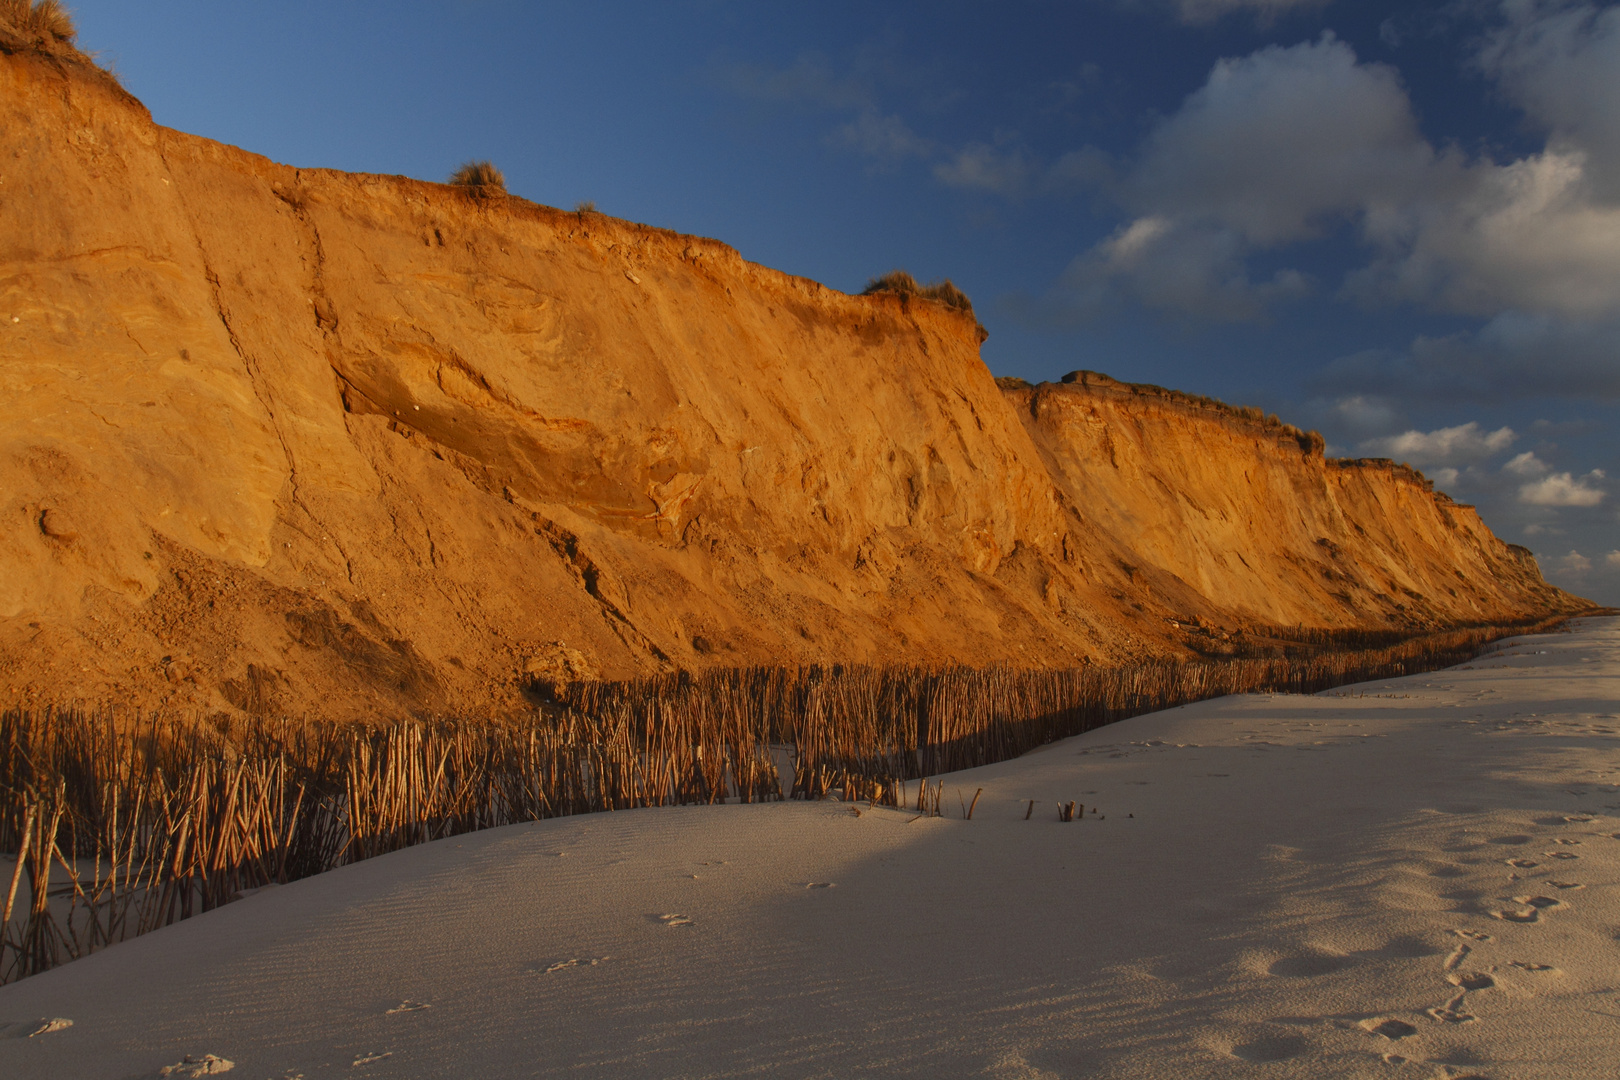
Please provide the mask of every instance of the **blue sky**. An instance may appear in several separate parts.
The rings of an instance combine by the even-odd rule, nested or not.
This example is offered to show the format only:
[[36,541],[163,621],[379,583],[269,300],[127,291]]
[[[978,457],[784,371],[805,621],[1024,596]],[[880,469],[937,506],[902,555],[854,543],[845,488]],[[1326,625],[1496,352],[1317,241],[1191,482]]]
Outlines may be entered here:
[[1406,459],[1480,511],[1502,537],[1535,549],[1549,579],[1597,600],[1620,605],[1620,8],[1555,0],[1454,0],[1433,4],[1338,0],[1036,0],[786,4],[721,0],[570,4],[486,0],[290,1],[276,5],[79,0],[80,43],[114,68],[160,123],[252,149],[282,162],[439,179],[468,157],[493,158],[516,194],[558,207],[590,199],[605,213],[726,240],[750,259],[851,291],[895,266],[962,285],[991,334],[983,353],[993,372],[1041,381],[1080,367],[1260,406],[1327,435],[1332,452]]

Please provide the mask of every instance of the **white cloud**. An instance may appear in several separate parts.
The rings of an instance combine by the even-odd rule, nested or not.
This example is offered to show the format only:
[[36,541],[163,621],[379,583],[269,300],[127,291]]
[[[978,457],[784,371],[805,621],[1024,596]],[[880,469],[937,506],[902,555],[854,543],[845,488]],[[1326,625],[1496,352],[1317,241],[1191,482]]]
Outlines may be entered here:
[[1360,65],[1348,45],[1325,33],[1320,39],[1287,48],[1271,46],[1245,57],[1218,61],[1205,83],[1147,137],[1132,163],[1113,167],[1095,152],[1067,157],[1075,181],[1097,184],[1132,217],[1119,231],[1074,261],[1055,291],[1057,303],[1082,318],[1092,318],[1133,300],[1146,306],[1221,321],[1253,320],[1271,304],[1310,292],[1306,275],[1286,268],[1254,281],[1245,265],[1249,254],[1315,237],[1354,214],[1369,197],[1395,201],[1413,194],[1434,154],[1419,132],[1396,72],[1383,65]]
[[1620,398],[1620,319],[1588,323],[1509,311],[1495,317],[1477,331],[1436,338],[1419,336],[1405,352],[1364,352],[1336,360],[1312,381],[1328,392],[1368,391],[1496,402],[1528,395],[1558,394],[1605,399]]
[[1395,69],[1381,64],[1359,64],[1351,47],[1327,33],[1318,40],[1289,47],[1269,46],[1244,58],[1219,60],[1203,85],[1149,135],[1121,198],[1138,213],[1161,212],[1230,229],[1248,245],[1267,247],[1315,236],[1330,219],[1360,210],[1368,201],[1411,198],[1434,156],[1422,137]]
[[1504,165],[1482,162],[1465,166],[1453,158],[1438,159],[1430,171],[1433,195],[1385,205],[1368,204],[1363,215],[1363,234],[1380,252],[1368,266],[1346,279],[1346,295],[1369,301],[1410,301],[1461,313],[1490,316],[1508,309],[1578,319],[1603,318],[1620,311],[1620,207],[1595,201],[1583,150],[1550,149]]
[[1505,427],[1485,433],[1477,422],[1471,421],[1462,425],[1438,429],[1427,433],[1415,430],[1384,438],[1367,440],[1361,444],[1361,450],[1366,453],[1412,461],[1422,464],[1438,464],[1481,460],[1507,448],[1517,437],[1511,428]]
[[1592,565],[1589,559],[1576,550],[1572,550],[1560,559],[1556,568],[1563,573],[1574,574],[1583,573],[1590,570]]
[[1108,186],[1117,182],[1118,162],[1110,155],[1094,147],[1068,152],[1048,166],[1021,145],[999,146],[975,141],[960,149],[949,158],[936,164],[932,170],[936,179],[950,187],[983,191],[1015,199],[1032,194],[1070,194],[1087,189]]
[[874,109],[866,108],[858,112],[854,119],[836,129],[835,140],[884,163],[894,163],[908,157],[926,157],[934,151],[933,143],[915,134],[898,116],[882,114]]
[[1058,307],[1070,317],[1088,320],[1105,315],[1131,300],[1154,308],[1221,322],[1251,321],[1262,317],[1271,302],[1308,293],[1311,281],[1298,271],[1283,269],[1266,281],[1251,281],[1244,264],[1240,240],[1229,230],[1189,227],[1164,216],[1143,216],[1119,228],[1110,238],[1069,266],[1058,289]]
[[[1261,282],[1251,281],[1248,260],[1353,226],[1371,254],[1364,265],[1346,277],[1341,296],[1363,302],[1412,304],[1491,319],[1479,333],[1415,341],[1410,357],[1383,359],[1382,366],[1411,368],[1440,380],[1459,367],[1466,382],[1494,384],[1479,393],[1510,393],[1500,384],[1552,357],[1554,392],[1585,392],[1584,384],[1601,383],[1620,395],[1620,365],[1613,363],[1620,340],[1620,78],[1620,10],[1528,0],[1500,0],[1495,31],[1481,37],[1478,66],[1547,133],[1541,150],[1503,162],[1435,146],[1422,134],[1398,72],[1385,64],[1359,61],[1351,47],[1330,34],[1290,47],[1272,46],[1215,64],[1205,83],[1154,129],[1123,168],[1085,173],[1130,216],[1130,224],[1077,259],[1056,291],[1082,317],[1127,299],[1200,317],[1232,320],[1258,317],[1268,304],[1303,294],[1304,277],[1284,270]],[[1142,223],[1152,223],[1159,241],[1123,260],[1122,245]],[[1185,9],[1218,14],[1237,5],[1214,2]]]
[[1365,432],[1390,429],[1397,421],[1397,412],[1388,402],[1376,397],[1362,394],[1357,394],[1339,398],[1332,404],[1330,412],[1338,422],[1358,431]]
[[1449,488],[1457,484],[1460,474],[1458,469],[1451,467],[1444,467],[1435,470],[1431,473],[1430,477],[1435,483]]
[[1551,474],[1540,480],[1522,485],[1519,490],[1519,500],[1524,504],[1552,507],[1592,507],[1600,504],[1606,495],[1602,490],[1592,486],[1593,482],[1605,478],[1602,470],[1594,470],[1585,476],[1576,479],[1568,472]]
[[1551,471],[1551,467],[1538,458],[1533,451],[1526,451],[1510,459],[1503,467],[1503,472],[1517,477],[1532,479],[1543,477]]
[[1605,565],[1611,568],[1620,568],[1620,550],[1613,550],[1607,554],[1604,558]]
[[1479,66],[1498,81],[1529,118],[1547,132],[1553,148],[1578,147],[1587,157],[1588,174],[1602,199],[1620,198],[1620,78],[1620,8],[1600,9],[1591,3],[1555,3],[1514,0],[1501,6],[1507,20],[1489,38],[1479,57]]
[[960,150],[951,160],[937,164],[934,168],[934,177],[949,186],[988,191],[1011,197],[1020,196],[1028,190],[1038,168],[1022,150],[1004,152],[983,143],[974,143]]

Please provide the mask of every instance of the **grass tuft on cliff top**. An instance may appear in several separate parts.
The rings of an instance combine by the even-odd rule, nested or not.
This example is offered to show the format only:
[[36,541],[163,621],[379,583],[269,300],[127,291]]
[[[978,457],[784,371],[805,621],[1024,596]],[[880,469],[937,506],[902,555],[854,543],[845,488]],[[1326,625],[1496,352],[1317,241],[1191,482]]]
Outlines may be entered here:
[[447,182],[452,185],[466,188],[469,193],[480,197],[506,194],[504,175],[488,160],[474,160],[465,163],[452,173]]
[[49,36],[61,41],[70,42],[76,35],[76,29],[70,11],[58,0],[0,0],[0,17],[10,21],[18,30]]
[[988,332],[974,315],[972,303],[968,296],[948,279],[933,282],[926,285],[920,284],[908,271],[897,269],[887,274],[871,279],[862,291],[862,296],[887,293],[899,296],[904,300],[914,296],[938,302],[974,318],[978,340],[981,345],[988,338]]
[[915,296],[940,302],[972,316],[974,307],[966,294],[947,279],[925,285],[921,284],[907,271],[898,269],[870,280],[861,295],[870,295],[880,293],[891,293],[904,297]]

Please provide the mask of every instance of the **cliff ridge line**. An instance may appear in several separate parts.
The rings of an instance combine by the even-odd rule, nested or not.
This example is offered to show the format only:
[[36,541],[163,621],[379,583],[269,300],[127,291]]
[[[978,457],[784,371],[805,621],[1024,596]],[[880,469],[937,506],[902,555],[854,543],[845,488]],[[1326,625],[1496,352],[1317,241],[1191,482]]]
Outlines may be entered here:
[[845,662],[1063,665],[1193,655],[1210,641],[1187,627],[1417,630],[1579,609],[1472,514],[1391,470],[1325,462],[1295,428],[1233,417],[1189,395],[1142,391],[1103,377],[1004,391],[983,364],[973,317],[919,297],[855,296],[751,263],[719,241],[402,178],[297,168],[155,125],[144,108],[80,55],[22,46],[0,28],[0,120],[12,146],[0,209],[0,690],[16,701],[83,699],[153,707],[354,717],[522,710],[525,690],[546,681],[720,665]]

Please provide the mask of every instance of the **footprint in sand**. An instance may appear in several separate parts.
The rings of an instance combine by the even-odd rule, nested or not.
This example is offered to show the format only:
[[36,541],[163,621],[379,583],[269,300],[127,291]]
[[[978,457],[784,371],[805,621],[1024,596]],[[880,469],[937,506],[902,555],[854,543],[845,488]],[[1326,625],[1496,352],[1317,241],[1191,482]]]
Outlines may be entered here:
[[1444,1004],[1425,1010],[1426,1014],[1439,1021],[1451,1024],[1463,1024],[1477,1021],[1477,1016],[1460,1011],[1460,1007],[1464,1000],[1465,994],[1460,994]]
[[1463,929],[1454,929],[1453,933],[1461,937],[1483,942],[1488,942],[1494,940],[1491,934],[1478,931]]
[[430,1008],[430,1004],[426,1003],[418,1002],[407,999],[402,1001],[396,1006],[386,1010],[385,1015],[393,1015],[423,1010]]
[[218,1075],[232,1071],[235,1066],[234,1062],[206,1053],[201,1059],[186,1055],[181,1062],[160,1068],[156,1075],[160,1078],[191,1078]]
[[1532,972],[1544,972],[1556,970],[1552,965],[1524,962],[1510,962],[1509,966]]
[[657,920],[664,925],[671,927],[689,926],[695,924],[695,920],[688,915],[676,913],[668,913],[657,916]]
[[1569,881],[1547,880],[1545,883],[1561,890],[1577,890],[1587,888],[1584,884]]
[[73,1020],[62,1018],[42,1018],[37,1020],[10,1023],[0,1022],[0,1039],[19,1039],[32,1038],[62,1031],[73,1026]]
[[[553,963],[544,969],[542,974],[550,974],[574,968],[596,966],[605,961],[607,957],[593,957],[589,958],[573,958]],[[673,916],[663,916],[665,920]],[[674,916],[683,918],[685,916]]]
[[1533,839],[1531,836],[1522,834],[1513,834],[1490,838],[1490,843],[1501,845],[1516,845],[1528,843]]
[[834,887],[834,883],[830,882],[808,882],[804,885],[806,889],[826,889]]
[[1571,860],[1581,857],[1575,853],[1559,851],[1560,852],[1549,852],[1543,853],[1546,857],[1564,860]]
[[1256,1063],[1278,1062],[1301,1056],[1311,1050],[1311,1045],[1304,1037],[1289,1035],[1276,1036],[1266,1036],[1233,1045],[1230,1050],[1231,1055],[1245,1061]]
[[1512,899],[1516,903],[1537,909],[1550,909],[1564,906],[1564,902],[1553,897],[1541,896],[1516,896]]
[[1369,1032],[1393,1041],[1408,1037],[1416,1034],[1418,1030],[1414,1025],[1392,1018],[1378,1019],[1374,1018],[1362,1022],[1361,1027]]
[[1448,972],[1455,971],[1472,950],[1468,945],[1461,945],[1452,952],[1443,963],[1443,970]]
[[1532,860],[1520,858],[1505,860],[1505,864],[1522,869],[1530,869],[1539,866],[1537,862]]
[[1400,936],[1389,940],[1383,947],[1375,951],[1376,955],[1387,957],[1408,958],[1419,958],[1435,955],[1442,951],[1425,938],[1418,936]]
[[1521,923],[1534,923],[1539,921],[1540,912],[1533,908],[1517,911],[1502,911],[1492,912],[1492,917],[1508,922]]
[[1308,954],[1297,956],[1280,958],[1272,963],[1267,969],[1268,973],[1275,976],[1292,977],[1313,977],[1329,974],[1340,970],[1350,965],[1353,961],[1348,957],[1326,954]]
[[1473,991],[1489,989],[1496,985],[1494,979],[1486,973],[1470,971],[1455,971],[1446,978],[1450,984],[1456,986],[1465,991]]
[[373,1052],[363,1054],[356,1056],[352,1063],[351,1068],[359,1067],[375,1063],[383,1060],[392,1056],[392,1052]]
[[1557,840],[1556,843],[1566,846],[1578,846],[1583,842],[1579,840],[1566,838]]

